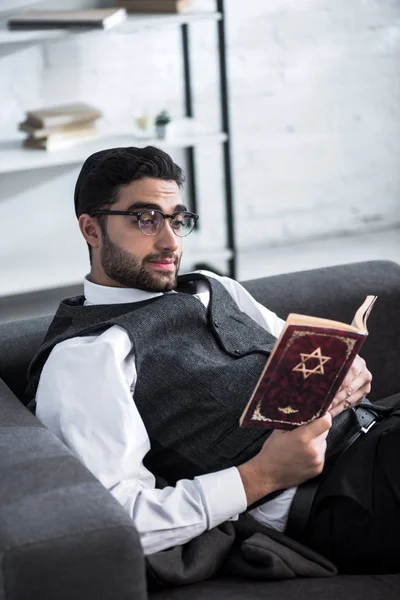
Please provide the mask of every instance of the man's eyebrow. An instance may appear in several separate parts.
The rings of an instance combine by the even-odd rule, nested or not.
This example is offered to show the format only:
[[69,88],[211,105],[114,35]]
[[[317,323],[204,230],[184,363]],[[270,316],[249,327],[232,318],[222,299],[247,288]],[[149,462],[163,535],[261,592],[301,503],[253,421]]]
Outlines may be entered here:
[[[134,211],[142,209],[150,209],[159,210],[163,213],[161,206],[155,203],[145,202],[141,201],[137,201],[130,205],[127,210],[130,211]],[[179,204],[174,207],[173,212],[182,211],[187,211],[187,207],[183,204]]]

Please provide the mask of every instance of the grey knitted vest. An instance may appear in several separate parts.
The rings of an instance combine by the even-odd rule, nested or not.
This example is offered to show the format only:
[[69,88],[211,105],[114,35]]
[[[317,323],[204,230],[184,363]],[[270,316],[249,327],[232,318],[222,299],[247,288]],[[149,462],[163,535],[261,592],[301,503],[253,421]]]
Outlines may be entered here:
[[[178,293],[165,294],[143,302],[109,305],[84,306],[84,296],[62,301],[42,345],[29,368],[27,392],[32,409],[42,368],[52,348],[60,342],[73,337],[97,334],[116,324],[126,330],[132,342],[138,376],[134,395],[134,399],[149,436],[152,447],[145,459],[146,468],[172,486],[177,480],[237,465],[250,458],[259,450],[270,431],[239,427],[239,418],[249,398],[276,339],[240,310],[223,285],[213,278],[193,274],[179,277]],[[194,296],[179,290],[192,279],[206,279],[210,288],[210,301],[208,309]]]

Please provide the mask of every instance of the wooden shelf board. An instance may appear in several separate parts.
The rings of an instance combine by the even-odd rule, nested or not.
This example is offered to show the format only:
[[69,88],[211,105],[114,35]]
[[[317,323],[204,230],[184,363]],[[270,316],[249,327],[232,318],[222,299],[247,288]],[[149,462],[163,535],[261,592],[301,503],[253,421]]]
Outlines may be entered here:
[[215,133],[199,134],[185,137],[168,139],[148,138],[136,138],[132,135],[124,133],[100,135],[96,138],[88,142],[81,142],[67,149],[51,151],[23,148],[21,139],[0,141],[0,174],[35,169],[72,164],[82,163],[88,156],[97,151],[107,148],[129,146],[136,146],[143,147],[147,145],[153,145],[164,149],[194,147],[202,144],[221,143],[226,140],[226,134],[219,132]]
[[71,35],[106,34],[128,34],[145,30],[194,23],[206,20],[212,20],[217,21],[221,19],[221,13],[210,11],[199,12],[175,14],[145,14],[129,15],[126,21],[108,30],[87,28],[55,29],[29,30],[25,31],[21,30],[9,30],[5,21],[0,22],[0,45],[9,44],[25,44],[58,40],[66,38]]
[[[140,31],[144,29],[148,29],[179,25],[187,23],[193,23],[205,20],[217,21],[221,19],[221,13],[209,11],[201,11],[199,12],[163,15],[145,14],[129,15],[126,21],[122,23],[118,30],[118,32],[123,34]],[[112,32],[117,32],[117,27],[108,31]]]

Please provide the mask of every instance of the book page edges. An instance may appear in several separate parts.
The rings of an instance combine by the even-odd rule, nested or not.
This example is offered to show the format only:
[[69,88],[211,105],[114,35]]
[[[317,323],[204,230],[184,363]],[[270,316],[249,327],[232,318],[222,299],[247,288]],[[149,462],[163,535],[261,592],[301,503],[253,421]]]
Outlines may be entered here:
[[294,313],[290,313],[287,318],[286,323],[291,325],[308,326],[318,328],[323,328],[336,329],[346,331],[351,331],[366,335],[368,331],[366,326],[367,320],[377,296],[368,295],[356,312],[351,324],[341,322],[325,318],[311,316]]
[[377,298],[377,296],[372,295],[368,295],[363,303],[356,312],[353,320],[351,325],[359,331],[363,332],[368,333],[367,324],[368,317]]

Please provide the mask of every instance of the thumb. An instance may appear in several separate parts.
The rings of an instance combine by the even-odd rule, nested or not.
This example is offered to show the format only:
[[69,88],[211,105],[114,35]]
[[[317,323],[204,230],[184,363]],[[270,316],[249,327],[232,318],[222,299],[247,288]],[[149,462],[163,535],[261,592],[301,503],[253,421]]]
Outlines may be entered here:
[[313,437],[323,434],[328,432],[332,425],[332,415],[328,412],[323,415],[323,416],[316,419],[303,426],[309,429]]
[[280,429],[273,429],[273,430],[270,436],[268,437],[277,437],[288,433],[288,430]]

